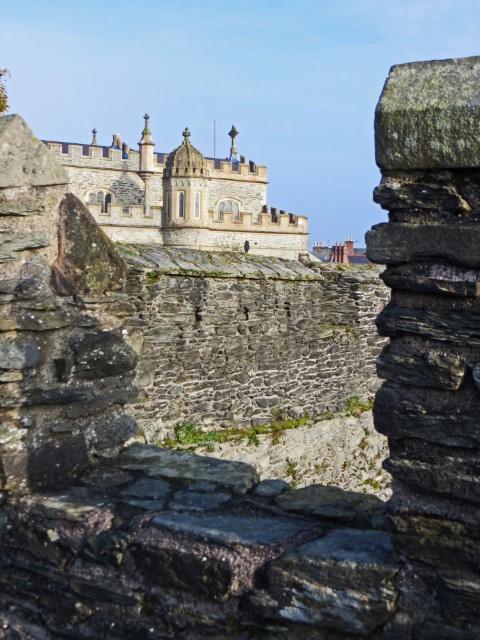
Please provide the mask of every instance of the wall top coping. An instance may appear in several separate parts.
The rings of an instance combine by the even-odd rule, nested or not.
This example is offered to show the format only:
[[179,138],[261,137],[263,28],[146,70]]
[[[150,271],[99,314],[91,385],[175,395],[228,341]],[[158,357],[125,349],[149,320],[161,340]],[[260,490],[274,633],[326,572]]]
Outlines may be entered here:
[[60,165],[42,143],[35,136],[21,116],[15,114],[0,117],[0,188],[63,185],[69,182],[65,169]]
[[[315,269],[310,268],[297,261],[279,258],[234,252],[218,252],[179,248],[169,248],[156,245],[125,245],[117,242],[117,247],[126,260],[131,266],[166,275],[184,275],[226,278],[300,280],[322,280],[329,275],[340,274],[358,281],[378,279],[379,269],[361,266],[351,267],[346,271],[335,265],[319,265],[315,262]],[[156,283],[153,276],[152,284]]]
[[377,106],[375,116],[375,140],[376,162],[381,169],[440,169],[480,167],[480,94],[478,90],[480,78],[480,57],[463,58],[410,63],[393,66],[390,70]]

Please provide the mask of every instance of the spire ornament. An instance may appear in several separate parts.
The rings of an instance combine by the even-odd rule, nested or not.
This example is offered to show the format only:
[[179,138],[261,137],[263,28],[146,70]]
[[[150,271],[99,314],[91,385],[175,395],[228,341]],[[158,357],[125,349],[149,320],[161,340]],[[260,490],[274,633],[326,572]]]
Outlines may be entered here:
[[93,130],[92,128],[92,137],[91,146],[98,146],[97,139],[96,137],[97,131],[95,127]]
[[183,131],[182,135],[184,138],[185,142],[189,141],[188,139],[190,138],[191,134],[191,133],[188,127],[185,127],[184,131]]
[[230,155],[229,160],[238,162],[237,153],[237,149],[235,143],[236,138],[239,134],[239,132],[235,127],[233,124],[232,127],[228,134],[231,138],[232,142],[230,150]]

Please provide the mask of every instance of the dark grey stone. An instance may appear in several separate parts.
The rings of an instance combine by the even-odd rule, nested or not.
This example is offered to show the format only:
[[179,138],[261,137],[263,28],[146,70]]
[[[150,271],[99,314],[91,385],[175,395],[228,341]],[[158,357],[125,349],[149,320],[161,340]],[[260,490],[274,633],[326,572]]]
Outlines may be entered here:
[[132,370],[136,365],[137,357],[129,345],[124,341],[122,337],[108,331],[100,331],[95,333],[77,337],[72,341],[71,347],[75,355],[77,376],[88,378],[98,378],[122,374]]
[[454,390],[459,388],[463,381],[468,367],[457,357],[428,352],[420,356],[395,354],[384,351],[377,360],[377,372],[380,378],[393,380],[398,383],[414,385],[421,387],[429,387]]
[[19,252],[29,249],[41,248],[49,246],[50,243],[46,234],[41,231],[33,232],[22,234],[23,233],[13,234],[3,233],[0,237],[0,261],[9,261],[18,260],[20,256]]
[[25,344],[8,343],[0,344],[0,368],[5,369],[22,369],[26,367],[32,367],[37,363],[39,350],[35,342],[32,340]]
[[138,432],[138,427],[136,421],[131,417],[126,415],[122,415],[117,418],[105,421],[99,420],[96,424],[94,429],[96,437],[96,444],[98,449],[103,449],[116,446],[126,441]]
[[122,490],[122,496],[132,496],[138,498],[146,498],[163,499],[167,497],[171,490],[171,485],[168,483],[161,480],[143,478],[138,480],[133,484]]
[[151,445],[133,444],[113,462],[121,469],[141,471],[149,477],[195,481],[205,481],[222,485],[236,494],[243,494],[257,484],[258,478],[256,470],[247,463],[227,461],[183,452],[164,449]]
[[229,515],[218,515],[196,516],[184,514],[164,514],[153,517],[152,521],[153,525],[170,531],[198,537],[204,540],[230,546],[266,546],[280,543],[291,538],[311,526],[311,523],[276,518],[252,517]]
[[286,481],[275,479],[267,479],[261,481],[255,488],[252,492],[256,495],[269,497],[270,496],[276,496],[290,489],[290,485]]
[[394,614],[397,595],[395,579],[400,567],[393,558],[393,547],[386,533],[370,530],[341,529],[333,531],[323,538],[302,546],[278,560],[271,562],[267,570],[268,592],[255,592],[253,599],[255,605],[272,617],[294,623],[308,624],[366,637]]
[[174,496],[170,502],[169,507],[174,510],[196,511],[201,512],[217,509],[227,504],[231,499],[231,495],[226,492],[219,491],[215,493],[202,493],[191,491],[178,491]]
[[478,252],[478,246],[480,242],[480,224],[468,224],[456,225],[452,224],[418,225],[403,223],[381,223],[372,227],[366,234],[367,258],[373,262],[389,265],[397,265],[408,262],[442,260],[450,261],[455,264],[476,268],[480,266],[480,256]]
[[284,510],[311,516],[318,516],[324,519],[347,523],[351,526],[359,526],[380,527],[384,525],[384,513],[385,505],[377,496],[344,490],[334,486],[312,485],[303,488],[283,493],[275,498],[275,503]]

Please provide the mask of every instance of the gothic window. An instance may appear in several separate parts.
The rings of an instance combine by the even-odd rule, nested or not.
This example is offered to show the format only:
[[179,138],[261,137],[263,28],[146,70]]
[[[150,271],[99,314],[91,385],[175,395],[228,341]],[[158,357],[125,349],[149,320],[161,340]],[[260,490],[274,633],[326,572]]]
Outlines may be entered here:
[[217,210],[217,220],[223,220],[225,213],[232,213],[232,220],[237,222],[240,221],[240,208],[238,203],[234,201],[230,200],[225,200],[218,203]]
[[167,193],[166,202],[166,209],[165,213],[167,221],[168,220],[170,220],[171,216],[171,192],[169,192]]
[[184,218],[185,216],[185,192],[181,191],[179,194],[178,199],[178,217],[180,218]]
[[197,220],[201,219],[200,218],[200,194],[199,192],[195,192],[194,199],[194,218]]
[[100,206],[100,212],[108,214],[109,213],[108,206],[114,202],[114,194],[106,190],[102,190],[97,192],[89,192],[86,197],[87,203],[90,204],[96,204]]

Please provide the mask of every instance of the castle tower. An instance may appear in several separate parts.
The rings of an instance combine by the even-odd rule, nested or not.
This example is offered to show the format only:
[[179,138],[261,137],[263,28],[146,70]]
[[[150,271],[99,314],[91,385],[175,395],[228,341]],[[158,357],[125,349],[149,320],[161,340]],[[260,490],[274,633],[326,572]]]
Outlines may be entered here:
[[171,153],[169,154],[164,171],[163,190],[163,208],[162,227],[205,228],[208,224],[209,176],[205,158],[190,142],[190,130],[186,127],[183,133],[184,142]]

